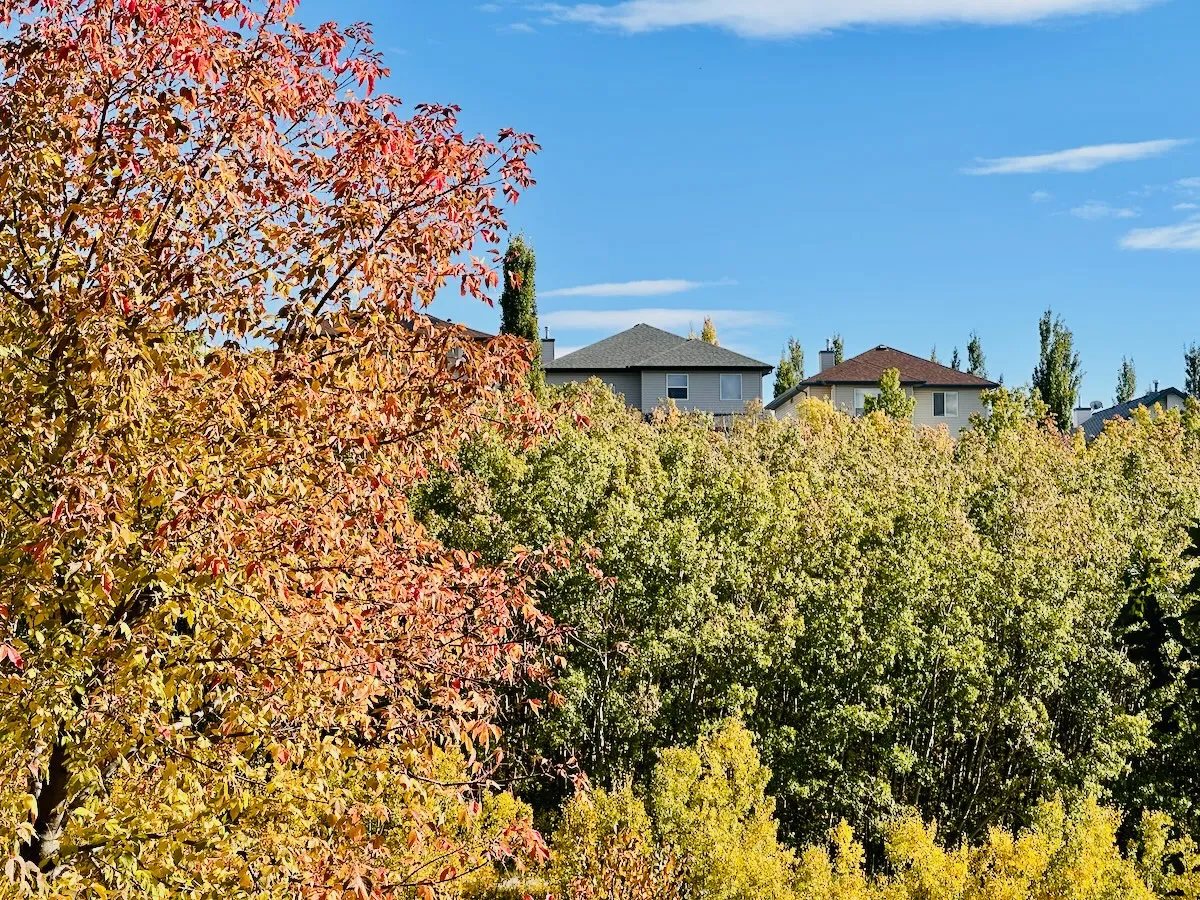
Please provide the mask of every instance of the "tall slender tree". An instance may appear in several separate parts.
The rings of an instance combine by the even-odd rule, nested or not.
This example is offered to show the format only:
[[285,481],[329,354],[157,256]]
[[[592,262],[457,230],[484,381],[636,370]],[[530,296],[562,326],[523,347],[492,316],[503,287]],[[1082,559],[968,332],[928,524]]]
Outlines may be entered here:
[[940,364],[940,360],[938,356],[937,348],[935,344],[932,349],[929,357],[930,361],[936,364]]
[[536,385],[541,379],[541,346],[539,338],[535,280],[536,260],[533,248],[527,244],[522,235],[517,235],[510,243],[503,262],[504,276],[504,288],[500,299],[501,311],[501,333],[519,337],[529,342],[533,356],[531,379]]
[[1133,399],[1136,395],[1137,389],[1135,368],[1133,360],[1123,357],[1118,374],[1115,396],[1116,404],[1124,403]]
[[1185,390],[1188,395],[1200,399],[1200,345],[1193,343],[1185,351],[1184,355],[1185,369]]
[[716,328],[711,316],[706,316],[704,320],[701,332],[701,340],[715,346],[719,345]]
[[959,351],[957,347],[955,347],[952,354],[950,365],[951,368],[957,371],[961,370],[961,360]]
[[839,334],[835,334],[832,340],[832,346],[834,354],[834,364],[839,366],[844,360],[844,342],[843,337]]
[[1072,416],[1082,378],[1080,357],[1073,347],[1073,334],[1060,317],[1055,317],[1051,309],[1047,309],[1039,323],[1040,353],[1039,362],[1032,375],[1032,383],[1040,398],[1047,405],[1061,431],[1071,430]]
[[968,360],[968,373],[977,377],[986,378],[987,374],[986,362],[981,343],[977,333],[973,331],[967,346]]
[[793,337],[789,337],[787,345],[781,354],[780,362],[776,370],[774,389],[774,397],[779,397],[805,379],[804,352],[799,342]]

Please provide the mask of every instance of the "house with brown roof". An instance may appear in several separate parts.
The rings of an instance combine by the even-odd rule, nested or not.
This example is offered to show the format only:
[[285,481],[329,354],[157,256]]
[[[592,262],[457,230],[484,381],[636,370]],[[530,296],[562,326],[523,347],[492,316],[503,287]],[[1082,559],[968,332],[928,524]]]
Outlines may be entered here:
[[771,365],[699,339],[682,337],[646,324],[639,324],[627,330],[556,358],[552,339],[542,341],[542,360],[547,382],[554,385],[582,382],[594,377],[622,396],[628,406],[647,412],[670,403],[683,410],[703,411],[720,417],[743,412],[750,401],[762,400],[762,379],[773,370]]
[[901,384],[908,395],[915,398],[914,425],[933,427],[946,426],[953,436],[969,426],[971,414],[986,412],[981,397],[982,392],[1000,386],[994,382],[883,345],[835,365],[832,349],[821,350],[819,372],[767,404],[766,408],[780,418],[793,414],[797,404],[805,399],[819,399],[855,415],[863,415],[866,397],[879,395],[881,377],[886,370],[894,368],[899,371]]

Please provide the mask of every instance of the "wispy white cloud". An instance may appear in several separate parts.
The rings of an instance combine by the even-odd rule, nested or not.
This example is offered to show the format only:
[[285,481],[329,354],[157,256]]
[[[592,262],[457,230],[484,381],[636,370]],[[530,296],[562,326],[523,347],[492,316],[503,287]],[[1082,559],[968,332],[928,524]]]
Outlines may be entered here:
[[1033,203],[1042,203],[1052,199],[1053,195],[1048,192],[1042,190],[1038,190],[1031,193],[1030,198]]
[[579,309],[554,311],[540,316],[539,320],[553,329],[566,331],[587,330],[619,331],[643,323],[669,330],[685,330],[690,327],[699,328],[706,316],[711,316],[718,329],[725,328],[733,329],[767,325],[776,321],[775,315],[767,311],[751,310],[685,308],[637,308],[616,310]]
[[515,22],[505,26],[503,30],[510,32],[517,33],[528,34],[535,33],[535,28],[527,22]]
[[1104,13],[1124,13],[1144,8],[1161,0],[623,0],[613,3],[550,4],[546,8],[551,16],[561,21],[591,24],[637,33],[686,26],[718,27],[749,38],[784,38],[858,26],[912,26],[938,24],[1016,25],[1065,16]]
[[1116,143],[1087,146],[1043,154],[980,159],[978,165],[963,170],[966,174],[977,175],[1012,174],[1025,174],[1051,172],[1065,172],[1074,173],[1087,172],[1115,163],[1135,161],[1161,155],[1186,144],[1190,140],[1172,139],[1159,139],[1132,143]]
[[1104,201],[1089,201],[1071,209],[1070,214],[1078,218],[1090,221],[1108,218],[1133,218],[1141,215],[1138,211],[1131,208],[1115,207]]
[[1200,209],[1200,205],[1192,202],[1182,202],[1174,205],[1173,209],[1177,211],[1186,211]]
[[737,283],[728,279],[712,282],[693,281],[680,279],[654,279],[612,283],[601,283],[562,288],[541,292],[541,297],[642,297],[671,295],[713,286],[729,286]]
[[1126,249],[1137,250],[1181,250],[1200,251],[1200,219],[1192,219],[1176,225],[1135,229],[1126,234],[1120,241],[1120,246]]
[[1200,189],[1200,177],[1188,177],[1176,181],[1175,185],[1186,190],[1195,190]]

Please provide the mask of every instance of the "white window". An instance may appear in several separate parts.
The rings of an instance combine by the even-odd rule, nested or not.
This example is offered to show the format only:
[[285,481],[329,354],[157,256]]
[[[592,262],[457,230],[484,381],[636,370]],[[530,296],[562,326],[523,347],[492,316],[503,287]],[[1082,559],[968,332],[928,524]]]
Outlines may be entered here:
[[688,400],[689,377],[687,374],[667,374],[667,398],[677,400]]
[[933,397],[933,413],[934,417],[943,418],[954,418],[958,417],[958,392],[934,392]]
[[861,416],[865,414],[865,401],[866,397],[878,397],[880,393],[880,388],[869,388],[865,389],[855,389],[854,395],[855,413],[856,416]]
[[722,374],[720,377],[720,400],[742,400],[742,379],[740,374]]

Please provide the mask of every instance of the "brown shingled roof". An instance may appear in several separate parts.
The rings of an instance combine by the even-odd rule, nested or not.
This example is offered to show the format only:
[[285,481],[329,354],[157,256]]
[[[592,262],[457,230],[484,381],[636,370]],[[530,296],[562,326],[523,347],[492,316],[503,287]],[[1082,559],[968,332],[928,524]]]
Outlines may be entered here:
[[901,384],[933,387],[973,387],[981,389],[994,388],[999,385],[986,379],[947,367],[923,358],[915,356],[881,345],[800,382],[800,388],[836,384],[878,384],[885,370],[894,368],[899,370]]

